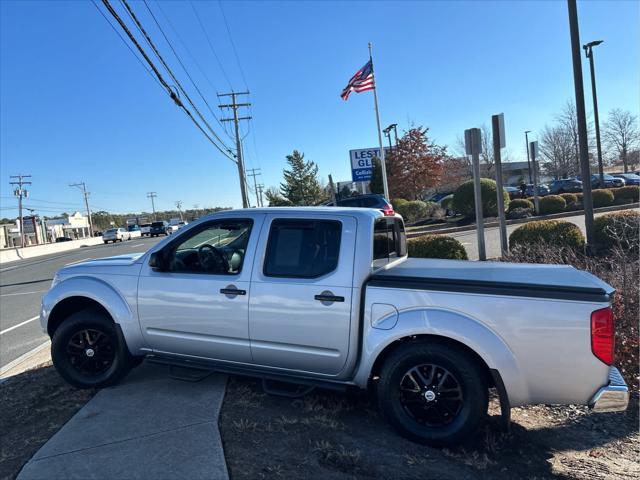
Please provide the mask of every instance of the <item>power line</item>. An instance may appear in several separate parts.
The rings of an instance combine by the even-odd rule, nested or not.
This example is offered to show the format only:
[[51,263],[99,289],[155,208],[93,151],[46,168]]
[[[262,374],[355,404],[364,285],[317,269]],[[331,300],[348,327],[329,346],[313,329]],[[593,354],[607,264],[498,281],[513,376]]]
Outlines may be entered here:
[[238,67],[242,78],[244,83],[245,89],[249,90],[244,72],[242,68],[235,44],[233,40],[228,22],[222,6],[222,2],[219,0],[218,3],[226,28],[227,32]]
[[[217,117],[211,108],[208,102],[202,93],[190,74],[176,51],[161,26],[150,7],[147,0],[143,0],[146,7],[154,21],[174,55],[178,61],[180,65],[199,95],[206,105],[209,111],[214,118],[223,129],[224,129],[222,124]],[[219,138],[215,132],[212,132],[220,142],[224,144],[224,142]]]
[[[164,59],[137,17],[130,6],[127,0],[121,0],[131,18],[134,22],[138,29],[142,34],[149,45],[178,87],[198,116],[206,126],[213,136],[217,138],[218,140],[227,151],[227,152],[231,152],[231,150],[219,137],[201,113],[169,66]],[[228,157],[233,160],[227,153]]]
[[31,179],[31,175],[21,175],[16,175],[10,176],[10,179],[18,179],[14,181],[9,181],[10,185],[15,185],[14,195],[18,198],[19,220],[20,218],[20,231],[21,247],[25,247],[24,217],[23,219],[23,198],[28,197],[28,191],[22,187],[26,185],[31,185],[32,182],[23,179],[27,178]]
[[214,48],[210,38],[206,30],[196,9],[192,1],[188,0],[196,17],[201,29],[205,36],[209,47],[219,67],[229,86],[232,91],[233,87],[219,58]]
[[92,2],[98,11],[105,20],[113,30],[116,33],[123,43],[136,59],[153,80],[162,88],[162,86],[158,80],[149,69],[145,66],[143,62],[138,55],[136,55],[134,51],[122,35],[110,21],[104,13],[99,7],[96,0],[92,0]]
[[111,5],[108,0],[101,0],[111,15],[114,17],[121,27],[152,69],[159,81],[166,90],[170,97],[178,107],[180,107],[196,126],[205,136],[223,155],[232,160],[234,159],[226,152],[212,139],[184,105],[179,98],[167,83],[162,76],[155,65],[149,57],[121,18]]

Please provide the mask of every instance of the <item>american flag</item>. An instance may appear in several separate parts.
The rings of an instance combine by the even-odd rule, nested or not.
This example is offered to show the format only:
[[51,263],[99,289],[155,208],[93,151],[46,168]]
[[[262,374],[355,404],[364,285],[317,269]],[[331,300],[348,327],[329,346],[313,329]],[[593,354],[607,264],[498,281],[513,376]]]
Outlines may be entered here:
[[373,69],[372,60],[369,60],[349,81],[347,85],[343,90],[341,94],[341,98],[346,101],[352,91],[359,93],[370,90],[373,90],[375,87],[373,75]]

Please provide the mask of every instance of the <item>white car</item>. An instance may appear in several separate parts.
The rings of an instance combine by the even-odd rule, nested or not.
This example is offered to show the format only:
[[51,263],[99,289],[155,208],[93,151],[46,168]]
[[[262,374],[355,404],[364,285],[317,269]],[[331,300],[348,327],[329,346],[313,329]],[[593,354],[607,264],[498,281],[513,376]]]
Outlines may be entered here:
[[115,384],[145,356],[167,364],[264,377],[265,391],[292,395],[280,382],[337,389],[357,388],[372,391],[385,418],[406,438],[431,445],[450,445],[468,438],[486,419],[490,387],[498,391],[503,421],[508,424],[511,407],[532,404],[587,404],[595,411],[625,411],[629,398],[628,388],[614,364],[615,326],[610,305],[614,289],[591,274],[566,266],[408,258],[404,225],[401,216],[386,216],[379,210],[361,207],[233,209],[200,218],[143,254],[121,256],[69,265],[58,272],[42,301],[40,320],[42,328],[52,339],[52,360],[61,377],[77,387],[92,388]]
[[149,236],[150,234],[151,225],[150,223],[148,224],[144,224],[140,225],[140,228],[141,236]]
[[127,240],[127,241],[131,239],[130,232],[123,228],[113,228],[105,231],[102,237],[105,244],[111,242],[115,243],[120,242]]

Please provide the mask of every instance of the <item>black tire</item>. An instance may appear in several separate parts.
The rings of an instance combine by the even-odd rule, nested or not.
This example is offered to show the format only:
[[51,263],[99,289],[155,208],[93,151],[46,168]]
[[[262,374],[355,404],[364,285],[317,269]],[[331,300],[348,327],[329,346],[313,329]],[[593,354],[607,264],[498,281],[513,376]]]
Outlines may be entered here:
[[[376,391],[380,410],[389,423],[404,437],[415,442],[436,446],[446,446],[458,443],[474,433],[486,417],[488,406],[488,389],[483,371],[472,356],[460,349],[435,341],[433,342],[414,342],[403,345],[392,352],[383,365],[377,385]],[[417,376],[419,382],[427,385],[420,386],[412,379]],[[443,384],[437,385],[444,377]]]
[[129,352],[121,333],[112,320],[103,312],[97,309],[89,308],[73,314],[63,321],[54,334],[52,339],[51,352],[53,363],[59,374],[70,384],[80,388],[99,388],[115,384],[127,375],[134,364],[133,358]]

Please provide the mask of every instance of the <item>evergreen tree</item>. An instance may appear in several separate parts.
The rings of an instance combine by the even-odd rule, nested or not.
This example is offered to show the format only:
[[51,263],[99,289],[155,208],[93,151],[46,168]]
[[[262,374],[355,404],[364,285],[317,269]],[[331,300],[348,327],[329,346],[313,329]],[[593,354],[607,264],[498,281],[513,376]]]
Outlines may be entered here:
[[291,205],[298,206],[310,206],[319,204],[324,198],[323,192],[317,176],[318,166],[312,161],[305,160],[304,155],[296,150],[291,154],[286,157],[290,168],[283,171],[284,182],[280,184],[280,190],[282,197],[290,202]]
[[382,172],[382,165],[380,160],[376,156],[373,160],[373,168],[372,175],[369,186],[371,193],[380,194],[384,193],[383,179]]

